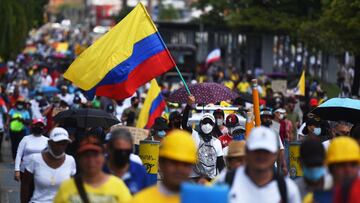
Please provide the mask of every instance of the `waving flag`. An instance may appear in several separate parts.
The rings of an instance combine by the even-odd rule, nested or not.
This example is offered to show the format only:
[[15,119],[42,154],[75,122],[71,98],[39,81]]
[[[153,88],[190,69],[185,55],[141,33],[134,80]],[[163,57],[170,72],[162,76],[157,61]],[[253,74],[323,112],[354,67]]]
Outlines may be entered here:
[[151,80],[151,85],[147,94],[142,110],[141,110],[137,124],[136,128],[144,128],[148,129],[151,128],[154,123],[155,119],[158,117],[160,117],[166,106],[166,103],[161,93],[160,87],[158,85],[155,79]]
[[206,64],[213,63],[219,61],[221,58],[221,50],[218,48],[210,52],[206,59]]
[[295,93],[296,95],[305,96],[305,71],[302,71],[302,73],[299,81],[296,88],[295,89]]
[[95,95],[104,96],[119,100],[129,97],[141,86],[152,79],[171,69],[175,64],[161,37],[143,5],[140,2],[128,15],[107,33],[99,39],[87,49],[74,61],[64,75],[64,77],[70,80],[77,86],[87,91],[86,94],[89,99]]

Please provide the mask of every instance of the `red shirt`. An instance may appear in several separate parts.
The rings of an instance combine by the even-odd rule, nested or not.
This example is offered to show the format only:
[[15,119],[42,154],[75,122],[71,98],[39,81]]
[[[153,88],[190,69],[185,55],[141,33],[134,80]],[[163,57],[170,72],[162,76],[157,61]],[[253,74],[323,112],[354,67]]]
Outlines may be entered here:
[[229,143],[233,140],[232,136],[229,135],[229,134],[225,134],[221,136],[218,138],[220,140],[222,147],[223,148],[227,147]]
[[[354,181],[349,189],[350,190],[346,192],[348,192],[347,203],[360,203],[359,192],[360,194],[360,177]],[[342,203],[344,202],[343,193],[344,193],[342,189],[344,189],[338,185],[335,188],[334,203]]]

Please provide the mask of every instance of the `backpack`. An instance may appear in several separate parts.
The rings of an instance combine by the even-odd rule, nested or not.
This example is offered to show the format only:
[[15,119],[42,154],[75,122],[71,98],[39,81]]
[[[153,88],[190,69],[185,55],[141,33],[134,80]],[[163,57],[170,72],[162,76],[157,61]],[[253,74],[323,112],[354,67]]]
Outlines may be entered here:
[[22,114],[17,112],[13,114],[11,118],[10,127],[10,131],[15,132],[21,132],[24,128],[25,127],[23,123],[17,119],[22,119]]
[[201,176],[201,177],[214,178],[216,173],[216,166],[217,156],[216,149],[211,145],[211,141],[209,142],[205,142],[201,139],[197,154],[198,154],[198,162],[194,167],[194,172]]
[[[281,198],[281,203],[288,203],[287,192],[287,188],[284,176],[278,176],[275,172],[274,177],[274,178],[277,182],[277,183]],[[225,177],[225,184],[227,184],[231,190],[233,183],[236,172],[236,170],[229,170],[231,171],[227,171]]]

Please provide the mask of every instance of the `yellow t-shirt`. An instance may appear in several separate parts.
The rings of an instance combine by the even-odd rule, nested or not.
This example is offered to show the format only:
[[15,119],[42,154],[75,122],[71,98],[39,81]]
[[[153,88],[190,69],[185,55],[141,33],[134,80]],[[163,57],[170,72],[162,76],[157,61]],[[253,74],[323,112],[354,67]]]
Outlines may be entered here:
[[177,195],[168,195],[168,196],[161,193],[160,192],[158,186],[155,185],[155,186],[150,187],[136,194],[130,203],[144,203],[148,202],[155,203],[180,203],[180,197],[177,193]]
[[251,85],[247,82],[241,82],[237,85],[237,89],[242,93],[246,93],[248,90],[250,86]]
[[[84,185],[90,202],[93,203],[128,203],[131,199],[131,195],[128,189],[122,180],[116,177],[111,175],[107,181],[107,182],[98,187],[95,188],[85,183]],[[77,189],[73,178],[62,183],[54,199],[54,203],[81,203],[82,201]]]

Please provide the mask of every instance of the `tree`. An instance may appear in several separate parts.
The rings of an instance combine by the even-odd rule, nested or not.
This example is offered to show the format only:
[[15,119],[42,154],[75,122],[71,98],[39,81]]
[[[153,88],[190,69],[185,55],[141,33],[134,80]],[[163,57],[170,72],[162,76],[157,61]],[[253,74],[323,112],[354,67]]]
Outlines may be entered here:
[[346,51],[348,51],[355,55],[355,73],[354,82],[352,88],[352,95],[358,95],[360,82],[360,11],[360,1],[346,0],[332,0],[323,2],[324,4],[324,8],[322,14],[319,19],[301,24],[300,32],[302,39],[311,46],[316,47],[329,53],[338,54],[342,54]]
[[0,29],[0,57],[7,60],[16,56],[24,47],[28,32],[31,28],[39,26],[43,23],[43,10],[44,6],[47,2],[47,0],[1,0],[0,7],[0,20],[1,24]]
[[176,9],[171,5],[166,6],[161,4],[160,5],[159,10],[159,14],[158,18],[159,20],[168,21],[175,20],[180,18],[180,14],[178,10]]
[[312,0],[232,0],[220,1],[216,0],[199,0],[194,6],[205,11],[205,10],[210,8],[210,11],[201,16],[203,22],[213,23],[217,24],[222,22],[235,29],[243,29],[244,27],[250,30],[259,32],[286,33],[296,37],[297,30],[300,26],[302,21],[308,19],[317,18],[318,14],[321,9],[321,5],[320,1]]

